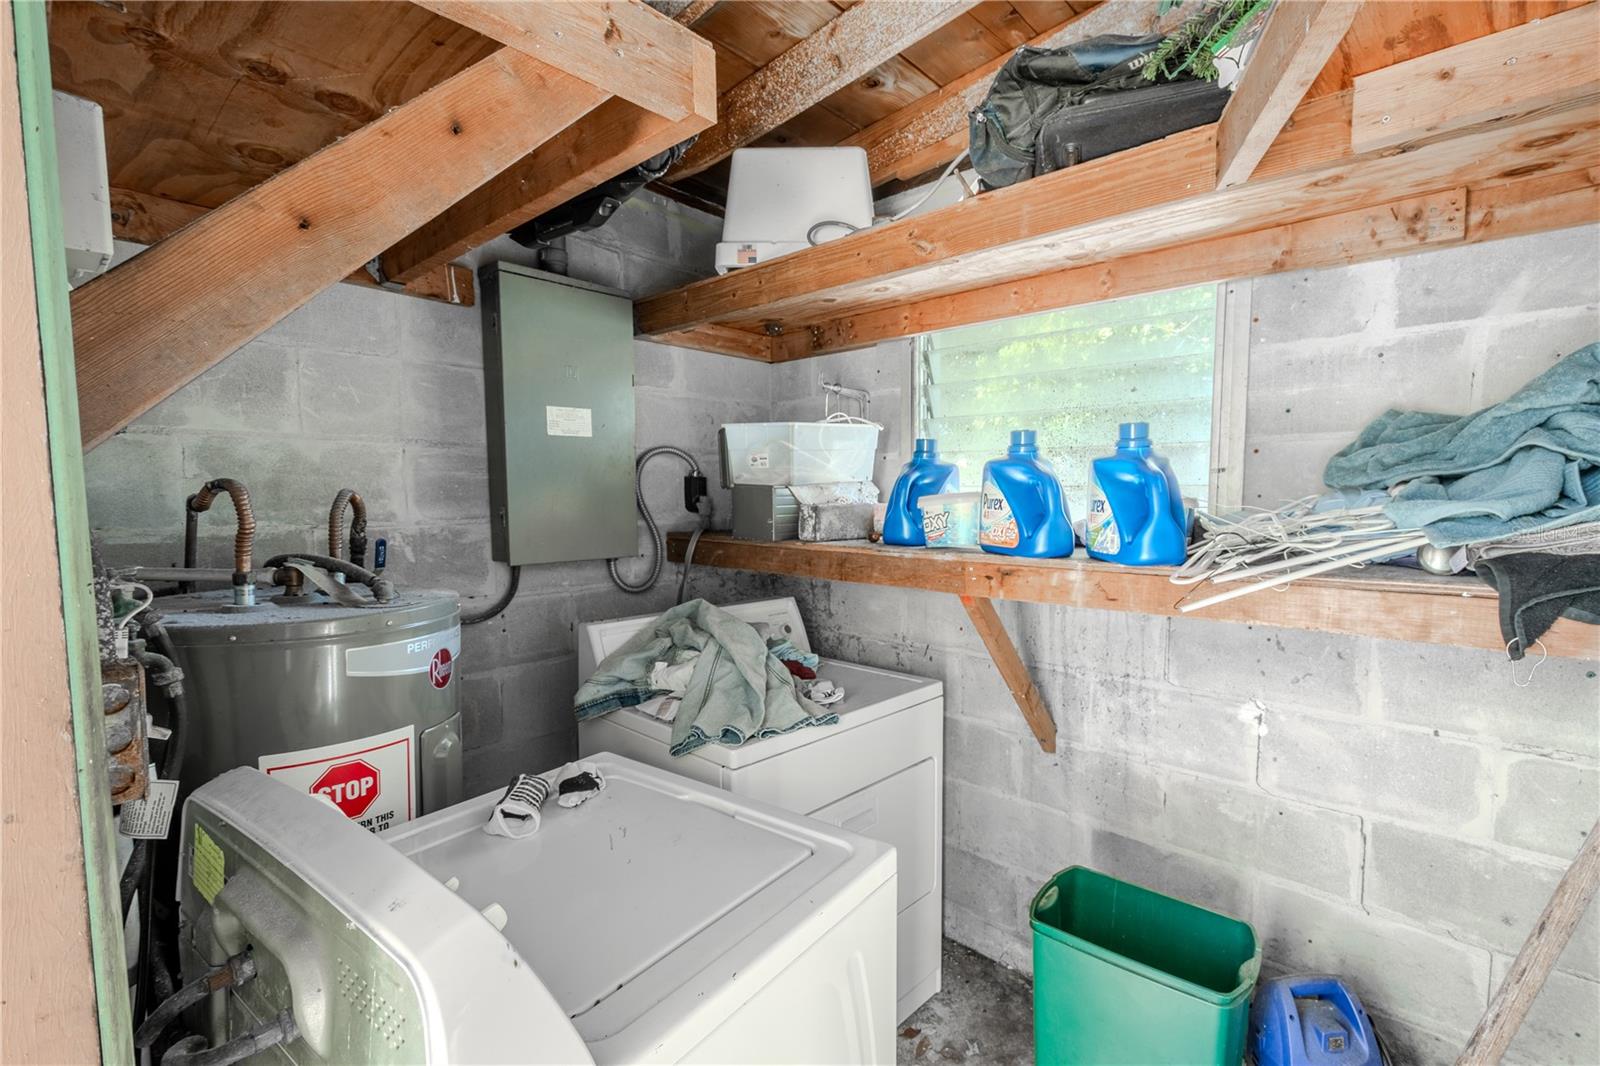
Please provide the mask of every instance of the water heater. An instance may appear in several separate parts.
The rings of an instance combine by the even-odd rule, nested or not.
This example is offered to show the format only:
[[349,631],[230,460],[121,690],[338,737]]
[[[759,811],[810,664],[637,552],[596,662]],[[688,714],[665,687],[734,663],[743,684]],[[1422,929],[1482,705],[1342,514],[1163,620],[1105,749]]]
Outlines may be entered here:
[[308,793],[324,796],[348,818],[380,834],[421,814],[457,803],[462,797],[462,745],[456,665],[460,655],[459,598],[452,592],[400,590],[390,602],[348,606],[311,596],[265,597],[254,606],[236,606],[228,590],[158,598],[156,605],[177,653],[191,707],[181,784],[185,793],[230,769],[250,766]]

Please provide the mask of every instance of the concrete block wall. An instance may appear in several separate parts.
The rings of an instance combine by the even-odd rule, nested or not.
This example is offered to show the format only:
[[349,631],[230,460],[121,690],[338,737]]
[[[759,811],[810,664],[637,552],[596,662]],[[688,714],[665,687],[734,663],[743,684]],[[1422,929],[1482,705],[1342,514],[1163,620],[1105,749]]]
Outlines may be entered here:
[[[1055,716],[1061,750],[1042,753],[954,596],[790,579],[778,587],[799,597],[821,653],[944,679],[946,687],[945,931],[957,940],[1023,971],[1032,967],[1027,905],[1043,879],[1067,865],[1086,864],[1252,921],[1270,973],[1325,969],[1353,978],[1402,1062],[1452,1062],[1600,808],[1600,661],[1548,660],[1522,689],[1504,655],[1378,639],[1010,603],[999,611]],[[1318,491],[1322,462],[1389,405],[1464,411],[1501,399],[1565,353],[1599,337],[1595,248],[1600,228],[1593,227],[1334,270],[1261,279],[1253,282],[1245,499],[1272,503]],[[910,448],[911,355],[905,344],[773,367],[774,414],[814,418],[819,377],[874,389],[872,417],[888,424],[878,478],[886,485]],[[1541,1063],[1600,1063],[1600,915],[1587,917],[1507,1061]]]
[[[389,575],[404,586],[454,589],[468,612],[492,602],[508,581],[508,569],[490,558],[480,311],[338,284],[221,362],[85,457],[90,518],[107,564],[175,565],[181,560],[184,499],[205,479],[232,475],[250,487],[258,523],[258,560],[285,551],[325,551],[327,509],[339,488],[356,488],[369,503],[369,536],[389,539]],[[673,603],[677,573],[669,571],[651,594],[633,597],[613,587],[602,561],[524,567],[518,596],[500,617],[465,629],[459,666],[467,787],[472,794],[501,786],[515,771],[552,766],[576,755],[571,696],[577,685],[576,624],[580,621],[661,610]],[[770,404],[767,366],[642,342],[636,344],[636,445],[677,444],[694,453],[715,481],[715,429],[723,421],[765,419]],[[711,263],[711,248],[720,232],[715,220],[649,194],[628,203],[605,229],[568,239],[569,274],[639,295],[692,280],[683,263]],[[651,464],[650,501],[665,528],[695,525],[681,504],[681,466],[663,458]],[[224,566],[231,557],[232,508],[220,503],[202,523],[201,566]],[[734,598],[760,582],[727,572],[700,571],[694,589],[713,598]],[[531,253],[502,238],[474,256],[532,263]],[[728,496],[716,489],[718,513],[729,514]],[[630,577],[644,571],[643,561],[623,564]]]
[[1245,459],[1246,503],[1272,507],[1307,493],[1307,471],[1321,472],[1328,458],[1349,442],[1354,431],[1391,406],[1463,415],[1506,398],[1565,354],[1600,338],[1600,227],[1591,225],[1330,270],[1280,274],[1252,282]]

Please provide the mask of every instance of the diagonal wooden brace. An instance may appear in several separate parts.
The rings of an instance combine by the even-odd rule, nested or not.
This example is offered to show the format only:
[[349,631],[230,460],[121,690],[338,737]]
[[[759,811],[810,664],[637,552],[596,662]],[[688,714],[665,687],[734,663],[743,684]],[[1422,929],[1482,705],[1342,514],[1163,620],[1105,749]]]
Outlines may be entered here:
[[1056,727],[1048,708],[1004,627],[990,598],[960,595],[961,601],[1042,749],[1047,752],[1056,752]]

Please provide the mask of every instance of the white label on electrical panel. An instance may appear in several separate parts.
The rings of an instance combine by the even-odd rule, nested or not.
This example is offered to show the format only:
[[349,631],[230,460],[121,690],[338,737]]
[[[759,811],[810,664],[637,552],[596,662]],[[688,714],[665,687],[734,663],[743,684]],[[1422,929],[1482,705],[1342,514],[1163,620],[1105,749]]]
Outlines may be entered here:
[[546,405],[547,436],[591,438],[593,436],[592,423],[592,410],[588,408],[578,408]]
[[770,465],[770,457],[768,452],[764,451],[750,453],[747,460],[750,467],[754,469],[767,469]]
[[135,839],[165,839],[169,832],[179,786],[177,781],[156,779],[152,776],[148,781],[145,796],[140,799],[122,804],[118,820],[118,831],[121,835]]
[[265,756],[258,759],[258,768],[275,779],[328,801],[348,818],[375,833],[383,833],[412,819],[416,804],[414,725],[338,744]]

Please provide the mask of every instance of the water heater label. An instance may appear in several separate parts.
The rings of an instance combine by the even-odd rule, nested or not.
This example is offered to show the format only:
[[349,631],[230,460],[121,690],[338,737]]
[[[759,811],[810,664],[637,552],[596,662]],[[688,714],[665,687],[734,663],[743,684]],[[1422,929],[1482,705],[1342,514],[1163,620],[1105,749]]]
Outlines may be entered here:
[[591,409],[546,405],[547,436],[591,438],[593,435]]
[[438,688],[437,663],[442,659],[445,664],[453,663],[460,656],[460,626],[384,644],[346,649],[345,673],[353,677],[379,677],[412,674],[428,674]]
[[378,834],[411,820],[416,809],[415,729],[411,725],[338,744],[265,756],[258,759],[258,768],[271,777],[326,800],[348,818]]
[[176,780],[158,780],[152,772],[148,782],[145,797],[122,805],[118,820],[118,830],[121,835],[135,839],[166,839],[173,816],[179,784]]

